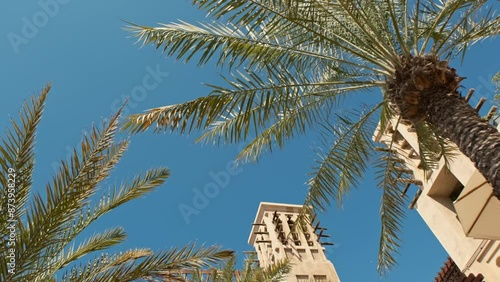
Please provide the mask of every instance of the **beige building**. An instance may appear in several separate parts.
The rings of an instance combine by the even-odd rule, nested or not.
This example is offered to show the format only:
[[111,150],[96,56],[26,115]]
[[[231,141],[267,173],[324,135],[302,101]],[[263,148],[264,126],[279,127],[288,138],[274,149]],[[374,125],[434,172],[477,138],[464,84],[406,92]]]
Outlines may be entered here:
[[[456,155],[446,167],[444,158],[436,158],[438,165],[425,175],[421,168],[419,154],[419,147],[415,131],[409,124],[394,120],[384,129],[378,128],[374,136],[375,141],[384,143],[395,150],[404,173],[410,173],[406,177],[402,174],[400,181],[408,183],[402,194],[408,193],[413,199],[410,207],[416,209],[447,252],[460,269],[466,274],[482,274],[486,281],[500,281],[500,201],[493,196],[491,187],[469,159],[457,150]],[[410,185],[417,187],[408,190]]]
[[286,282],[339,282],[340,280],[333,265],[326,257],[324,252],[325,248],[324,246],[331,243],[322,242],[321,238],[329,237],[325,233],[326,229],[319,226],[319,222],[313,222],[302,230],[293,231],[293,226],[302,208],[302,205],[295,205],[271,203],[263,203],[260,204],[249,238],[248,243],[254,247],[261,267],[265,267],[278,261],[286,258],[290,259],[293,264],[292,272],[287,277]]

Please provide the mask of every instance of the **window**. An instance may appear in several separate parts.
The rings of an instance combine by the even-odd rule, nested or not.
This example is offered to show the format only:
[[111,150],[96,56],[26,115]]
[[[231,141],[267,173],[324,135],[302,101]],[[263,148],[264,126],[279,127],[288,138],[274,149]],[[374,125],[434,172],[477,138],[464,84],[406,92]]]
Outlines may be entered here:
[[304,249],[297,249],[297,252],[299,256],[299,260],[302,260],[300,261],[307,259],[306,254],[306,250]]
[[314,278],[314,282],[326,282],[327,280],[327,279],[326,275],[315,275],[313,276]]
[[307,275],[296,275],[297,281],[298,282],[310,282],[309,280],[309,276]]
[[311,249],[311,252],[313,260],[317,260],[320,259],[319,252],[317,249]]

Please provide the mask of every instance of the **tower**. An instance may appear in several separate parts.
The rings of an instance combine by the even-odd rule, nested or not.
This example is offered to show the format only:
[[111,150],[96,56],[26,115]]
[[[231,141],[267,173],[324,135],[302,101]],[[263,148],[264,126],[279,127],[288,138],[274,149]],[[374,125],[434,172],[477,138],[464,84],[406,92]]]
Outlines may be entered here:
[[411,185],[417,187],[409,208],[416,209],[441,244],[456,264],[460,271],[467,275],[483,275],[486,281],[500,281],[500,225],[498,221],[500,214],[500,201],[493,196],[492,188],[470,160],[456,148],[455,155],[446,161],[443,156],[432,156],[438,164],[424,174],[419,153],[419,144],[415,128],[408,122],[395,118],[389,122],[385,128],[378,128],[374,136],[374,140],[385,144],[395,152],[398,170],[403,172],[398,180],[407,183],[405,189],[401,192],[401,196],[405,196],[408,192]]
[[326,245],[332,245],[332,243],[325,242],[321,242],[321,238],[330,237],[323,232],[327,229],[319,227],[319,222],[315,223],[312,221],[313,226],[309,225],[299,228],[292,232],[294,224],[302,209],[302,205],[297,205],[270,203],[261,202],[249,237],[248,243],[254,247],[261,267],[265,267],[285,258],[290,259],[293,265],[292,270],[284,282],[341,282],[333,265],[326,257],[324,250]]

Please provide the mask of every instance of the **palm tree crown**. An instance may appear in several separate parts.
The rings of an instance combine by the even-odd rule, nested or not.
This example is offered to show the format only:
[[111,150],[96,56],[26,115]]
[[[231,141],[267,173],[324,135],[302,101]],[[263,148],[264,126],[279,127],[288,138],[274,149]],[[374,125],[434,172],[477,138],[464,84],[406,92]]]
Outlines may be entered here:
[[[114,227],[80,241],[77,237],[101,216],[129,201],[145,195],[164,183],[170,173],[167,168],[162,167],[149,170],[116,187],[112,187],[94,204],[92,200],[102,187],[102,183],[121,159],[129,144],[128,140],[115,142],[114,137],[117,130],[119,112],[100,128],[92,127],[90,133],[84,136],[80,146],[76,148],[68,161],[62,161],[58,171],[47,185],[44,194],[39,191],[33,191],[33,174],[35,163],[35,133],[41,117],[50,86],[46,86],[41,94],[24,103],[17,122],[13,120],[11,128],[1,140],[0,147],[0,199],[0,235],[2,242],[0,249],[0,281],[24,282],[29,281],[93,281],[97,282],[122,281],[160,281],[166,271],[183,268],[205,267],[231,256],[232,252],[219,250],[217,246],[196,248],[193,244],[160,252],[154,252],[148,249],[134,249],[116,255],[103,253],[95,257],[96,252],[102,251],[121,243],[127,237],[122,227]],[[86,263],[81,262],[82,258],[91,255],[95,256]],[[63,275],[57,280],[57,274]]]
[[[236,158],[240,161],[256,161],[266,151],[282,147],[291,138],[309,133],[312,127],[319,128],[324,144],[318,150],[319,157],[309,182],[309,191],[306,204],[323,211],[332,201],[340,201],[351,188],[356,186],[374,157],[380,178],[378,185],[383,191],[381,211],[382,224],[379,259],[379,270],[382,274],[396,264],[394,255],[400,243],[398,235],[405,212],[405,200],[399,197],[399,183],[392,150],[385,151],[382,159],[370,140],[378,120],[383,128],[391,118],[399,118],[413,123],[417,131],[423,169],[430,169],[436,155],[447,157],[452,147],[448,141],[455,143],[477,166],[494,188],[496,197],[500,197],[500,134],[477,114],[460,96],[457,90],[462,79],[449,64],[455,58],[464,56],[472,44],[500,33],[500,20],[487,5],[487,1],[467,0],[428,1],[384,0],[237,0],[193,0],[196,5],[207,12],[214,22],[195,25],[183,22],[164,24],[156,28],[134,25],[128,27],[145,45],[150,43],[170,56],[187,61],[196,60],[201,66],[212,59],[232,73],[225,79],[228,86],[212,86],[211,94],[184,103],[151,109],[145,113],[130,116],[124,128],[131,132],[141,132],[153,126],[157,131],[174,130],[185,132],[205,130],[199,141],[220,144],[249,141]],[[381,89],[381,99],[350,112],[345,110],[356,99],[363,102],[358,93]],[[481,152],[494,152],[486,157]]]

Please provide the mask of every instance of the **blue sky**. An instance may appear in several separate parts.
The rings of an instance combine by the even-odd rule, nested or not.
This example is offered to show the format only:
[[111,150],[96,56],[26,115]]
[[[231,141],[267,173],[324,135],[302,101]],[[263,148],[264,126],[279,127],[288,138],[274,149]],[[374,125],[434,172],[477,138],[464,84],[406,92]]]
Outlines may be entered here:
[[[217,70],[210,65],[200,68],[194,63],[187,64],[169,59],[149,46],[140,49],[122,28],[125,20],[145,25],[180,20],[191,22],[206,20],[204,14],[184,0],[105,1],[47,0],[29,2],[8,0],[0,3],[0,110],[3,114],[0,126],[2,133],[8,125],[8,116],[15,116],[23,100],[36,93],[50,81],[53,86],[37,136],[37,166],[35,172],[35,186],[42,189],[54,172],[54,162],[68,157],[68,148],[77,145],[84,130],[116,111],[124,97],[130,96],[125,112],[135,113],[157,106],[181,102],[208,93],[202,82],[216,84],[221,81]],[[157,166],[168,166],[173,173],[166,184],[150,195],[117,209],[92,226],[94,232],[113,226],[124,226],[128,234],[127,242],[121,246],[122,250],[134,247],[148,247],[159,250],[192,242],[219,244],[239,252],[250,250],[247,239],[260,201],[301,204],[305,196],[307,175],[313,165],[314,154],[311,149],[316,139],[304,137],[291,141],[285,149],[266,156],[257,164],[249,164],[236,171],[228,171],[227,166],[237,153],[237,146],[221,147],[194,144],[194,136],[147,133],[131,137],[132,143],[128,152],[109,181],[110,184],[132,177],[138,171]],[[335,246],[327,249],[328,256],[336,267],[342,281],[379,281],[376,267],[379,232],[378,210],[380,195],[371,176],[367,175],[366,180],[345,201],[342,208],[332,207],[329,212],[320,216],[323,225],[328,228]],[[399,266],[381,281],[431,281],[448,256],[415,211],[409,210],[402,239],[404,243],[398,258]],[[463,86],[476,88],[475,102],[481,96],[492,98],[491,77],[500,67],[498,40],[482,42],[472,49],[463,65],[453,64],[460,74],[467,77]],[[196,193],[212,183],[219,185],[220,191],[196,208],[193,203]],[[181,212],[180,207],[193,206],[198,212],[186,218]],[[229,175],[227,185],[216,184],[213,175]]]

